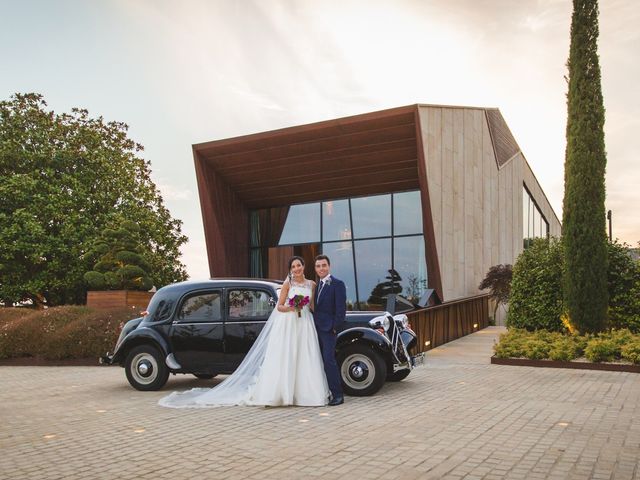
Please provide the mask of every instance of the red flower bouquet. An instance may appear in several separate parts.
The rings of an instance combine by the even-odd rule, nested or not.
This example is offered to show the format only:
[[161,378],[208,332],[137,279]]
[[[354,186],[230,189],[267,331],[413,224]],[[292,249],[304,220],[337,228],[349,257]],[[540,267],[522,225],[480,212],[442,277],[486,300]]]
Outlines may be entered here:
[[294,296],[288,299],[288,305],[295,308],[297,312],[298,317],[301,317],[301,311],[303,307],[309,304],[309,296],[298,295],[294,295]]

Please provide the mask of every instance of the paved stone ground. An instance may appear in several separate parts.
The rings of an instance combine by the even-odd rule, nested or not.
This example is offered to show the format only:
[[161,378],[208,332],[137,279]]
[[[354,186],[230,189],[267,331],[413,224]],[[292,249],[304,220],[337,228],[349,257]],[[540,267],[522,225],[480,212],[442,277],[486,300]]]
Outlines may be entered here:
[[413,372],[404,382],[386,385],[374,398],[348,398],[344,406],[316,408],[278,408],[232,407],[190,410],[166,409],[155,405],[158,399],[172,390],[215,384],[216,380],[205,382],[182,376],[173,377],[162,392],[144,393],[129,388],[122,369],[115,367],[0,367],[0,479],[112,479],[117,478],[170,479],[264,479],[340,478],[377,479],[501,479],[640,479],[640,374],[489,365],[492,344],[502,329],[494,326],[428,352],[426,366]]

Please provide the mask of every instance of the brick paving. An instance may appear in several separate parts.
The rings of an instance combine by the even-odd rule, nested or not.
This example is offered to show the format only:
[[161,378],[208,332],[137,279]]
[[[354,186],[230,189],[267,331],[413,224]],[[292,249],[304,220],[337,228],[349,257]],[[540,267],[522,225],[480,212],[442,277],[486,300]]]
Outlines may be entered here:
[[228,407],[190,410],[167,409],[156,406],[157,399],[171,391],[215,384],[218,380],[204,382],[188,376],[173,376],[162,392],[138,392],[129,387],[121,367],[0,367],[0,479],[101,479],[130,478],[153,479],[271,479],[343,478],[372,479],[640,479],[640,374],[490,365],[491,344],[503,328],[491,327],[428,352],[425,367],[414,371],[403,383],[388,383],[375,397],[361,398],[348,397],[345,404],[337,407],[305,408]]

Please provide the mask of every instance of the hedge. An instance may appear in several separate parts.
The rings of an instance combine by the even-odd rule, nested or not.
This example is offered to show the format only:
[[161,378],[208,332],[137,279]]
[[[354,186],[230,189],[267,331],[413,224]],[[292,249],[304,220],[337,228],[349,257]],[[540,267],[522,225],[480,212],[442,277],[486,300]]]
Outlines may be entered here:
[[592,362],[629,362],[635,364],[640,364],[640,334],[633,334],[629,329],[616,330],[596,335],[574,335],[542,330],[531,332],[524,329],[517,329],[513,328],[501,335],[499,341],[494,347],[495,356],[499,358],[523,358],[539,360],[557,360],[568,361],[583,358]]
[[100,357],[113,348],[123,324],[127,321],[138,316],[137,312],[130,309],[112,309],[108,310],[94,309],[84,306],[62,306],[41,310],[35,310],[19,308],[0,308],[0,359],[26,357],[39,357],[51,360]]

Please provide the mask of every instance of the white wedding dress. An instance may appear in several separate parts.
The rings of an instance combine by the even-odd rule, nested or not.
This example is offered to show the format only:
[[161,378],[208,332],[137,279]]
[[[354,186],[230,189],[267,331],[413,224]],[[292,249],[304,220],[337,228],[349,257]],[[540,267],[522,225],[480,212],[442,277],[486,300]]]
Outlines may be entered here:
[[[162,406],[174,408],[192,408],[231,405],[279,406],[291,405],[306,406],[322,406],[328,404],[329,391],[312,314],[308,306],[304,306],[298,318],[297,312],[280,312],[275,308],[257,339],[238,369],[217,386],[211,389],[197,388],[184,392],[175,392],[157,402]],[[312,299],[312,288],[310,280],[302,284],[291,283],[287,298],[302,294]]]

